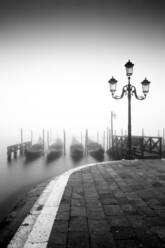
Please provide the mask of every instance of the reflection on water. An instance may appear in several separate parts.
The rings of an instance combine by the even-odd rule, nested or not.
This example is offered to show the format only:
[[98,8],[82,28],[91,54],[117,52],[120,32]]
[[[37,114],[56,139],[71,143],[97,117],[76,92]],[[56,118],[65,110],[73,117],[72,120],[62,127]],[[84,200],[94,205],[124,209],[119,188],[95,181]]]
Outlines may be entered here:
[[[21,193],[27,191],[31,187],[35,185],[52,177],[57,176],[70,169],[81,165],[89,163],[93,163],[99,161],[98,159],[90,156],[77,158],[72,158],[68,153],[68,155],[55,158],[55,159],[48,161],[47,160],[46,156],[43,156],[34,160],[27,160],[23,157],[19,157],[8,162],[7,163],[5,155],[1,160],[0,175],[0,221],[7,212],[12,204],[17,198]],[[105,158],[101,158],[104,160],[110,160],[105,154]],[[5,206],[5,202],[8,202],[8,207]]]
[[62,155],[60,154],[56,154],[56,155],[51,157],[51,156],[48,157],[47,155],[46,161],[46,165],[48,165],[53,162],[57,161]]

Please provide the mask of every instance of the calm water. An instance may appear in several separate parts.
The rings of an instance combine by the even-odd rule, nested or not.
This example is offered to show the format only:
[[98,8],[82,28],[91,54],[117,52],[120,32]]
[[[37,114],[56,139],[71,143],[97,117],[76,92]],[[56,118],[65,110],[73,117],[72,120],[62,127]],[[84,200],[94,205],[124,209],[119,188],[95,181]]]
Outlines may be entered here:
[[[68,151],[66,156],[62,156],[54,161],[47,163],[46,157],[41,157],[33,161],[27,163],[24,157],[19,157],[15,159],[11,160],[11,163],[7,162],[6,155],[4,151],[1,155],[0,166],[0,220],[10,211],[13,205],[21,195],[24,192],[28,191],[29,189],[37,184],[42,182],[52,177],[57,176],[70,169],[84,164],[96,162],[98,161],[90,156],[85,157],[78,161],[77,162],[73,161]],[[105,155],[104,160],[109,160]]]

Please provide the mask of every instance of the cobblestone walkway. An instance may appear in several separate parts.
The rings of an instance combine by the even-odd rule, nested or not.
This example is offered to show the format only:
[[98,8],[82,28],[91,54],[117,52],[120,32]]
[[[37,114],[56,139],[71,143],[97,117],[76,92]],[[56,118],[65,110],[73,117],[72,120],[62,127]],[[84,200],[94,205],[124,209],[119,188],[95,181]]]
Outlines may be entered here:
[[133,162],[124,161],[111,163],[103,165],[97,165],[92,167],[86,168],[72,174],[65,189],[53,226],[48,244],[48,248],[97,248],[95,247],[104,248],[135,248],[139,247],[152,248],[160,248],[165,247],[165,161],[157,160],[148,160],[142,161],[138,160]]

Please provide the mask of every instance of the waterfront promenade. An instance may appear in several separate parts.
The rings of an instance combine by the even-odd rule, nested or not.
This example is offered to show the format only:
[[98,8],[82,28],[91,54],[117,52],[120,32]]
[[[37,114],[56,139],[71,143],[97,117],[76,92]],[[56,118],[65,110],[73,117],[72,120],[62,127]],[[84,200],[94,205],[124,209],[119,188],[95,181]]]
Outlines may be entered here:
[[49,183],[14,236],[8,247],[42,248],[46,247],[53,248],[73,248],[77,247],[92,248],[100,247],[125,248],[136,248],[140,247],[153,248],[158,248],[165,247],[165,160],[137,160],[131,161],[121,160],[88,165],[73,169],[54,179]]

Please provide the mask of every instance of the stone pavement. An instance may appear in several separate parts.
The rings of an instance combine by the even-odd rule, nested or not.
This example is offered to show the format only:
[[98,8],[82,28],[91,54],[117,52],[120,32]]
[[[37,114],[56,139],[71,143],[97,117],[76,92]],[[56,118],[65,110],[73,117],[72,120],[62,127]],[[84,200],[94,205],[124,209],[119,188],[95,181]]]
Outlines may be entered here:
[[146,160],[126,161],[123,160],[85,168],[73,173],[70,177],[61,200],[50,235],[47,247],[52,248],[94,248],[98,247],[103,248],[136,248],[140,247],[151,248],[160,248],[165,247],[165,161],[161,160]]

